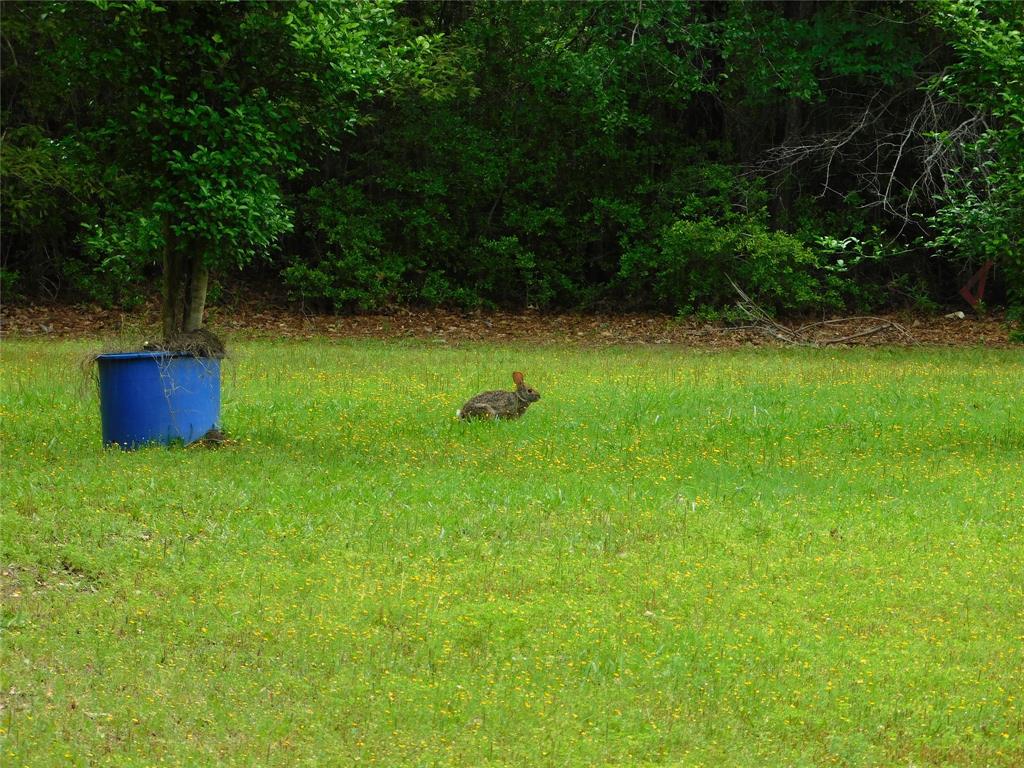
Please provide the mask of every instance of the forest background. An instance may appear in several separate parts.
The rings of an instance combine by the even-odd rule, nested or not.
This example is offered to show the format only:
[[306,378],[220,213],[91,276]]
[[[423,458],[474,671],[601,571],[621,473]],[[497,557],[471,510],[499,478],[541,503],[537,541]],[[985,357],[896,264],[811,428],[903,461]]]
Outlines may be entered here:
[[911,306],[928,311],[959,301],[956,290],[987,261],[995,262],[987,300],[1020,315],[1024,295],[1024,4],[968,2],[592,2],[588,3],[394,2],[357,3],[3,3],[2,8],[2,239],[0,286],[5,301],[90,301],[127,308],[152,298],[159,274],[181,274],[187,286],[179,316],[249,281],[280,285],[286,298],[320,310],[347,312],[414,306],[660,311],[722,318],[735,297],[730,278],[771,312],[792,315]]

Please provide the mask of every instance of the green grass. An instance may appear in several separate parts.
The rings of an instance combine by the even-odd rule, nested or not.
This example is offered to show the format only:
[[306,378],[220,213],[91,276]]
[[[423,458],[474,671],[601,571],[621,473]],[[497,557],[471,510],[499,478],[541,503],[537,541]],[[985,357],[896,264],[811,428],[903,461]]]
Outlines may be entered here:
[[[238,444],[219,449],[149,449],[131,453],[101,449],[97,401],[76,367],[89,344],[12,342],[3,344],[2,407],[3,464],[0,761],[5,765],[399,765],[1014,766],[1024,761],[1024,359],[1015,351],[936,350],[696,352],[676,349],[450,348],[424,344],[240,342],[224,377],[223,422]],[[455,409],[474,391],[506,385],[516,367],[544,397],[518,422],[461,424]]]

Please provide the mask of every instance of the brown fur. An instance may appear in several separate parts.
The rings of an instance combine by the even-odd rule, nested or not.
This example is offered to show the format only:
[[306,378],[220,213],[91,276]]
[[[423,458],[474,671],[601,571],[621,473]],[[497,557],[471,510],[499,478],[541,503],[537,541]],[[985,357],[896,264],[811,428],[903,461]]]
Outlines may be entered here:
[[532,403],[540,399],[540,394],[526,384],[522,372],[516,371],[512,375],[517,388],[513,391],[498,390],[479,393],[466,402],[457,414],[460,419],[482,418],[491,419],[518,419]]

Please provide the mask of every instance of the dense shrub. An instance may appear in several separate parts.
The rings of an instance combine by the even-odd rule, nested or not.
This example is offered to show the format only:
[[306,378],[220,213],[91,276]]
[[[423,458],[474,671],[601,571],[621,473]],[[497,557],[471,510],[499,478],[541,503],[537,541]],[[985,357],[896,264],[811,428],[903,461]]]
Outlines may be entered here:
[[296,259],[282,270],[282,279],[291,296],[295,299],[339,310],[376,309],[395,301],[401,296],[402,279],[408,265],[400,258],[386,249],[381,226],[361,190],[353,186],[344,187],[333,181],[311,190],[306,199],[306,214],[309,236],[313,243],[312,253],[305,258]]
[[170,252],[182,263],[256,272],[280,281],[294,300],[338,311],[373,310],[398,303],[713,311],[734,301],[730,276],[762,304],[780,313],[909,303],[932,308],[953,300],[965,273],[990,258],[998,262],[996,294],[1024,304],[1024,163],[1022,5],[930,0],[926,3],[401,3],[396,0],[284,4],[162,3],[5,4],[4,45],[1,291],[129,305],[147,295]]
[[643,294],[651,292],[661,309],[690,314],[705,306],[718,307],[737,299],[730,280],[767,308],[783,312],[799,312],[837,308],[843,304],[838,289],[842,283],[835,277],[826,275],[816,254],[797,239],[782,232],[770,231],[753,219],[738,219],[726,227],[709,218],[677,221],[665,230],[656,248],[631,253],[631,258],[623,262],[623,278]]

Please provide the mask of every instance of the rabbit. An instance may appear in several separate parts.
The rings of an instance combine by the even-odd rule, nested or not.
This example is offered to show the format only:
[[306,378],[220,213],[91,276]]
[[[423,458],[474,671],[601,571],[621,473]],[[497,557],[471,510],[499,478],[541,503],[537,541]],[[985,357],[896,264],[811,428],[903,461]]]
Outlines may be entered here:
[[466,402],[456,413],[457,418],[464,419],[478,418],[495,419],[514,419],[520,417],[532,403],[538,401],[541,396],[537,391],[525,384],[523,372],[515,371],[512,376],[517,388],[513,391],[500,390],[484,392],[476,395]]

